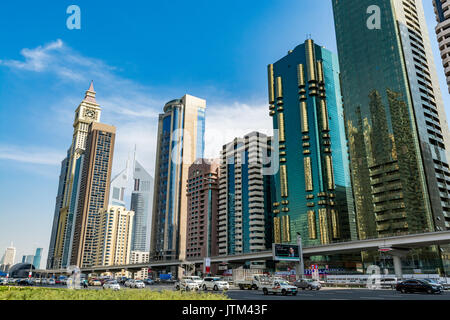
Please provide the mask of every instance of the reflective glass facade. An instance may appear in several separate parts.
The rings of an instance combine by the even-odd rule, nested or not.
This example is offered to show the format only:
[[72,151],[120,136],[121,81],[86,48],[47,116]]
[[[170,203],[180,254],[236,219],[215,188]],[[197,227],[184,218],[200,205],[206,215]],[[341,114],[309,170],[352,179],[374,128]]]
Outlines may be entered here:
[[152,224],[151,255],[154,260],[185,259],[186,253],[187,205],[186,186],[189,168],[197,158],[203,158],[204,148],[205,117],[206,101],[186,94],[183,98],[168,102],[164,108],[164,113],[159,115],[158,141],[156,161]]
[[297,233],[301,234],[303,246],[311,246],[340,241],[356,239],[355,217],[348,161],[342,103],[339,80],[339,67],[336,55],[317,45],[310,39],[298,46],[286,56],[277,62],[268,66],[270,114],[273,118],[273,128],[278,131],[280,169],[275,178],[276,199],[273,203],[274,223],[274,243],[297,243]]

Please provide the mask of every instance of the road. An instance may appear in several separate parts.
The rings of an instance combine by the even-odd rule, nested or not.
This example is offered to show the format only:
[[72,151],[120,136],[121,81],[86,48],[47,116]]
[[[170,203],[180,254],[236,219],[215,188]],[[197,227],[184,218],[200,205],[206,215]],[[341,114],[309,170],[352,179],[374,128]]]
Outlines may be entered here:
[[[337,288],[323,288],[319,291],[300,290],[297,296],[268,295],[268,296],[263,295],[262,291],[250,290],[241,290],[232,288],[225,294],[233,300],[239,300],[243,301],[248,300],[331,300],[358,300],[362,301],[366,300],[450,300],[450,292],[448,290],[441,294],[424,294],[420,293],[410,294],[403,294],[394,290],[380,290]],[[153,290],[155,291],[170,290],[174,290],[173,285],[152,285],[143,290]],[[102,290],[102,287],[89,287],[88,290]],[[64,288],[64,286],[45,286],[43,287]],[[143,289],[131,289],[122,287],[122,290],[141,290]]]

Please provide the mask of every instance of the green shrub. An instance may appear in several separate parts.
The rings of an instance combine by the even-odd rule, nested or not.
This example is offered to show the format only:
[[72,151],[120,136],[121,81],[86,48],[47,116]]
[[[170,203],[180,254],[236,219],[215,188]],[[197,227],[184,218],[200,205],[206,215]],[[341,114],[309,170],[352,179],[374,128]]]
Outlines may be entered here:
[[119,291],[105,290],[74,290],[64,289],[42,288],[0,287],[0,300],[228,300],[229,298],[223,294],[218,294],[189,292],[167,291],[135,290],[123,289]]

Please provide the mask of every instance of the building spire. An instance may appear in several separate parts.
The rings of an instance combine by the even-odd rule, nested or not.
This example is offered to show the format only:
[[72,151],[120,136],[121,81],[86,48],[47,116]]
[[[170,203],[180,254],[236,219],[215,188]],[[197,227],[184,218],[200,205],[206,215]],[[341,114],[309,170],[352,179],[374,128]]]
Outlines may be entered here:
[[89,88],[86,92],[85,98],[84,100],[91,103],[96,104],[97,104],[96,99],[96,93],[94,89],[93,80],[92,80]]

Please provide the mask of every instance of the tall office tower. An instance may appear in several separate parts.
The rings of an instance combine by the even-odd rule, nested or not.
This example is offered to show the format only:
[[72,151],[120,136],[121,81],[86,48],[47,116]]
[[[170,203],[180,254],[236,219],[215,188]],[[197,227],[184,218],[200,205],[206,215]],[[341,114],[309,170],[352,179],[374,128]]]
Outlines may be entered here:
[[35,255],[24,255],[22,258],[22,263],[31,264],[33,264],[34,256]]
[[187,259],[196,259],[215,256],[218,256],[217,233],[218,203],[219,159],[198,159],[189,169],[187,191],[188,204],[187,225]]
[[153,200],[153,195],[154,179],[137,160],[134,160],[134,170],[133,174],[134,184],[134,188],[131,197],[131,210],[135,212],[132,242],[132,250],[150,252],[151,226],[151,212]]
[[[417,233],[450,229],[450,201],[449,197],[450,173],[448,161],[448,127],[435,67],[421,0],[393,1],[387,0],[333,1],[344,102],[344,107],[350,150],[351,167],[357,213],[358,230],[361,239],[405,233]],[[375,4],[380,8],[380,29],[368,28],[371,17],[366,11]]]
[[33,262],[32,262],[35,269],[40,269],[41,262],[41,258],[43,249],[42,248],[38,248],[37,247],[36,252],[33,258]]
[[336,55],[308,39],[274,64],[269,64],[268,69],[270,114],[273,118],[273,127],[278,133],[280,156],[280,169],[275,177],[275,185],[276,193],[273,205],[274,221],[274,243],[297,243],[297,232],[302,238],[302,243],[307,246],[326,244],[336,241],[356,239],[355,217],[348,162],[342,102],[339,79],[339,67]]
[[131,173],[132,167],[131,163],[132,161],[128,158],[125,168],[111,180],[109,205],[114,206],[121,206],[126,207],[126,191],[129,186],[131,178]]
[[172,260],[177,259],[184,260],[186,256],[187,199],[186,195],[188,172],[190,166],[196,159],[203,158],[204,150],[205,115],[206,101],[186,94],[182,99],[169,101],[164,108],[164,113],[159,116],[157,153],[156,158],[151,245],[151,257],[158,260]]
[[450,15],[448,10],[450,9],[450,2],[446,0],[433,0],[433,3],[436,15],[436,19],[438,24],[435,29],[438,41],[441,54],[442,61],[445,71],[445,75],[447,79],[448,88],[450,93],[450,47],[448,44],[448,40],[450,37]]
[[[134,264],[132,265],[139,264],[148,263],[150,260],[150,253],[145,251],[131,251],[131,253],[130,264]],[[141,270],[135,273],[135,279],[148,279],[149,275],[149,269],[147,268],[142,268]]]
[[264,168],[271,164],[272,150],[272,138],[258,132],[253,132],[242,137],[238,138],[224,146],[221,155],[219,186],[218,238],[219,255],[233,255],[260,251],[271,248],[272,242],[272,183],[272,175],[264,175]]
[[73,233],[73,226],[74,216],[77,205],[73,198],[76,197],[80,175],[81,163],[80,158],[85,150],[90,124],[100,122],[101,110],[99,105],[96,101],[96,94],[92,82],[83,100],[75,111],[75,117],[73,125],[74,130],[71,147],[68,152],[67,158],[63,161],[61,170],[60,183],[58,190],[57,201],[55,209],[56,210],[49,251],[49,265],[46,267],[56,269],[67,266],[68,262],[68,256],[71,246],[71,236]]
[[48,254],[46,268],[48,269],[52,269],[55,262],[54,257],[59,222],[60,212],[62,205],[63,197],[66,185],[66,179],[68,167],[69,151],[67,157],[62,161],[61,165],[61,169],[59,179],[58,191],[57,193],[54,214],[51,237]]
[[76,215],[74,222],[74,228],[70,264],[82,267],[91,266],[94,262],[94,258],[96,250],[95,245],[95,237],[100,221],[99,211],[108,207],[111,172],[113,158],[116,128],[108,125],[93,122],[89,127],[89,133],[82,168]]
[[7,248],[6,249],[4,254],[1,260],[1,264],[5,266],[10,266],[14,265],[15,261],[16,252],[16,248],[15,248],[12,243],[11,246]]
[[[449,156],[449,132],[421,0],[394,0],[362,0],[358,1],[344,0],[333,0],[334,11],[346,124],[350,153],[352,179],[357,217],[358,234],[361,239],[394,235],[429,232],[450,229],[450,210],[449,187],[450,183]],[[437,247],[432,247],[417,253],[421,258],[417,260],[429,265],[437,265],[430,260],[437,259]]]
[[96,235],[95,244],[93,247],[96,252],[93,261],[94,259],[93,265],[99,266],[122,265],[126,265],[130,263],[131,254],[132,232],[134,216],[134,211],[127,211],[125,207],[115,206],[109,206],[106,208],[99,211],[99,222]]

